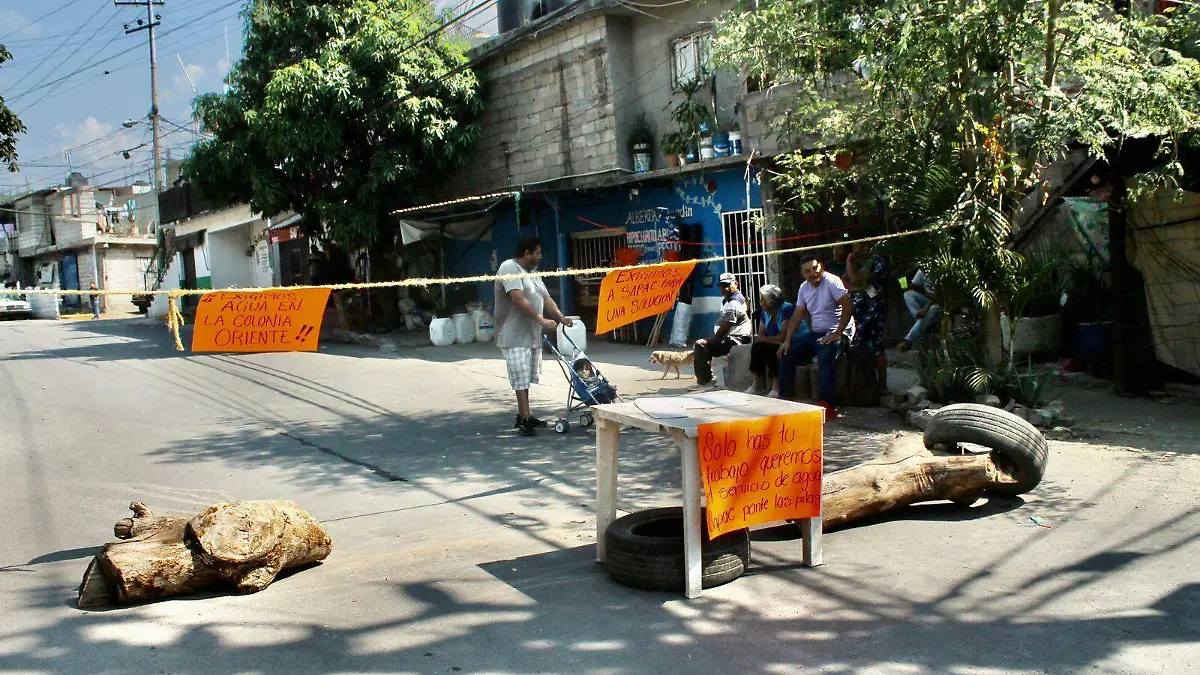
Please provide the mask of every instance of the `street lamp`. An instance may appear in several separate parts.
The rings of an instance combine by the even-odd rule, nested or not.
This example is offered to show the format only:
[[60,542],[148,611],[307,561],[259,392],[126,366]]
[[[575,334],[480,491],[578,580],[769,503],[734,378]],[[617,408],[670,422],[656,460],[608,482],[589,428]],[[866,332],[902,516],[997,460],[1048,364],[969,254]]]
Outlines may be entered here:
[[141,122],[141,120],[136,120],[130,119],[122,122],[122,126],[127,129],[131,128],[135,126]]

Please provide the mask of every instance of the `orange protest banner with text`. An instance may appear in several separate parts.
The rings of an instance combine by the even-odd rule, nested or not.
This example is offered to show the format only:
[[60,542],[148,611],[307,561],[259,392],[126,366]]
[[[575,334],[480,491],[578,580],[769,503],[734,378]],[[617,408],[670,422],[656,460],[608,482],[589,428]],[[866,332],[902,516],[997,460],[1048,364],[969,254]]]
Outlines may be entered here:
[[602,334],[641,319],[664,313],[671,309],[682,285],[687,281],[696,265],[696,261],[655,265],[634,269],[618,270],[608,273],[601,282],[599,308],[595,333]]
[[724,533],[768,522],[815,517],[821,515],[823,410],[777,416],[707,424],[698,426],[698,442],[706,501],[708,536],[712,539]]
[[316,351],[323,317],[330,290],[325,288],[251,292],[219,291],[202,295],[197,310],[192,341],[192,352],[253,352]]

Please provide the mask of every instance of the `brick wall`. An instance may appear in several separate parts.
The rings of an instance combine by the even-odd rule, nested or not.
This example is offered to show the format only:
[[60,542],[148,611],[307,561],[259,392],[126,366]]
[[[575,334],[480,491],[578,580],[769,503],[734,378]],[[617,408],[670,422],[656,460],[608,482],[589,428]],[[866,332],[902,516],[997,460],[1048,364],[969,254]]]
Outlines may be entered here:
[[574,175],[614,169],[618,166],[618,149],[610,82],[605,16],[595,16],[524,39],[479,66],[477,72],[484,85],[484,113],[478,121],[482,133],[469,166],[450,182],[449,193],[457,195],[487,192]]

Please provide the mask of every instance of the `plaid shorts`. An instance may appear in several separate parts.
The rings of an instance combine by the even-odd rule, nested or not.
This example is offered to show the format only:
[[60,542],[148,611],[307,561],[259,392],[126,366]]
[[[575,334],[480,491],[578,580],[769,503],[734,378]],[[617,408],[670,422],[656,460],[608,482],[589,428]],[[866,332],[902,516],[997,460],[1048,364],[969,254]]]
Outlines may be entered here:
[[528,390],[531,384],[538,384],[542,358],[542,351],[540,347],[525,347],[523,348],[500,348],[506,363],[509,382],[514,391]]

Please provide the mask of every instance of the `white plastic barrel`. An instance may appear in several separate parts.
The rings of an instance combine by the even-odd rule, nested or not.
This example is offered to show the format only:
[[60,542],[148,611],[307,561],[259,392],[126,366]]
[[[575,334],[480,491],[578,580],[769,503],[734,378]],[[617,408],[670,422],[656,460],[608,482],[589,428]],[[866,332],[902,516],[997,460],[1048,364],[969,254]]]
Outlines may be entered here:
[[475,329],[475,341],[484,342],[492,341],[494,337],[494,322],[492,316],[487,312],[481,309],[476,309],[471,312],[471,316],[474,322]]
[[431,321],[429,328],[429,332],[431,341],[435,346],[446,346],[454,344],[456,335],[454,323],[450,318],[436,318]]
[[[560,324],[557,330],[557,345],[559,352],[568,357],[574,353],[574,349],[582,351],[586,350],[587,336],[587,330],[579,316],[570,316],[574,324],[570,327]],[[574,348],[571,343],[565,336],[569,336],[570,340],[574,342]]]
[[475,341],[475,323],[470,314],[466,313],[454,314],[452,319],[455,333],[455,342],[460,343],[467,343]]

